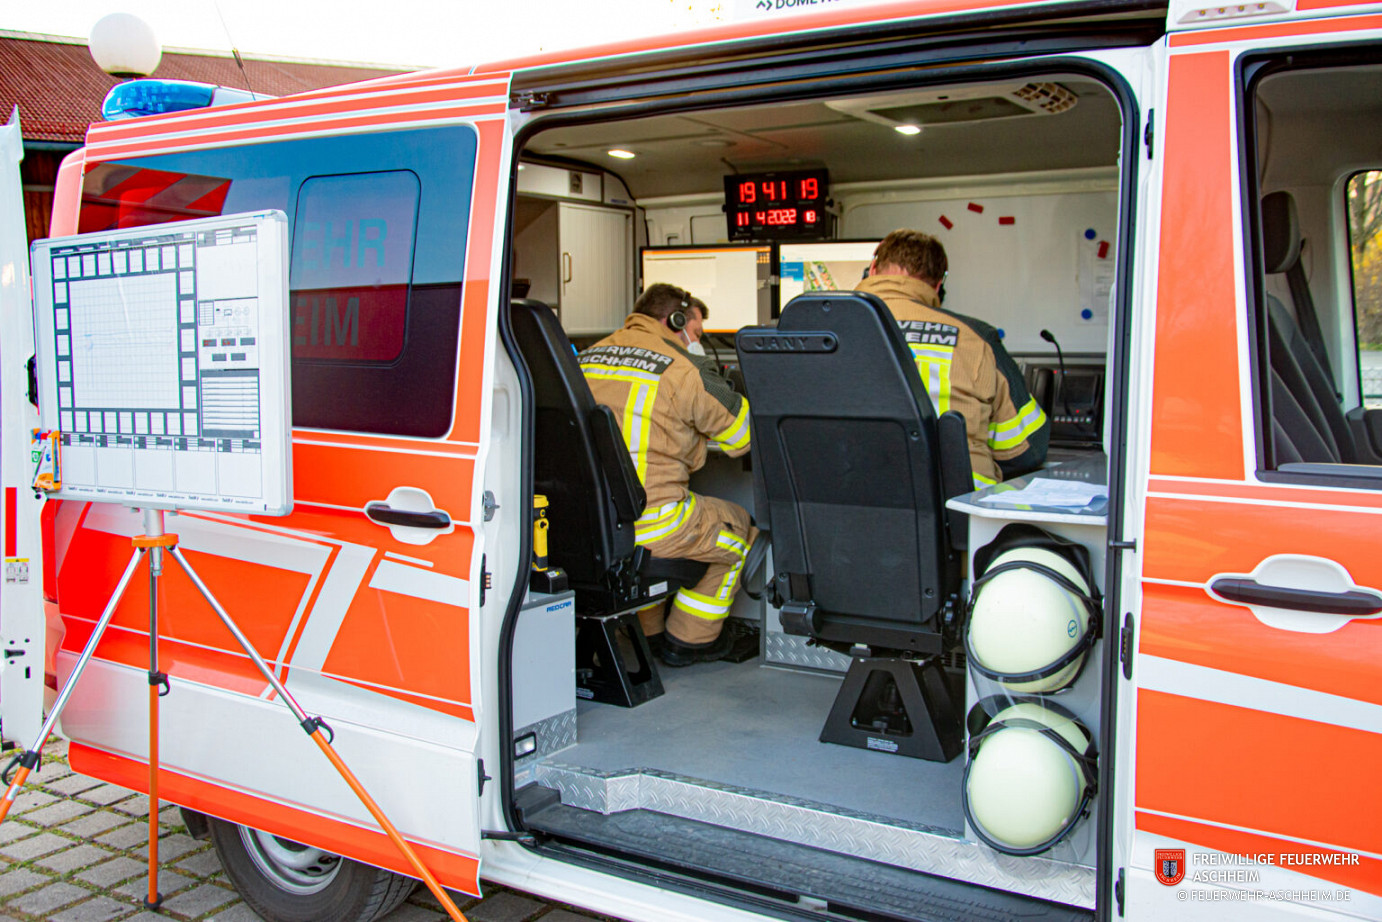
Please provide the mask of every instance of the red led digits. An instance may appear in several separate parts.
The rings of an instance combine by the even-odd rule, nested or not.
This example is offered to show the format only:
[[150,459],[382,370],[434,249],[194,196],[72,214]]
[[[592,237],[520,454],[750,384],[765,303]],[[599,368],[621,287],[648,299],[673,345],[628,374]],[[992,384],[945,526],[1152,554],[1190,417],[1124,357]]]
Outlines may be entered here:
[[818,237],[830,227],[824,205],[829,199],[829,177],[824,169],[724,176],[724,182],[728,237],[732,241]]

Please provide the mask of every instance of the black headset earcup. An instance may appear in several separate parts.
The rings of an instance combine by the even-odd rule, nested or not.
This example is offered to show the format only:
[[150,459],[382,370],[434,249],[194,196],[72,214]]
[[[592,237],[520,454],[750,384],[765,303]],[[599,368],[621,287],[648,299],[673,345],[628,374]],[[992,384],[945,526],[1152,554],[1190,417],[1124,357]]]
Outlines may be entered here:
[[675,332],[680,332],[687,326],[687,318],[685,312],[681,310],[676,310],[669,315],[667,319],[667,324],[670,329]]

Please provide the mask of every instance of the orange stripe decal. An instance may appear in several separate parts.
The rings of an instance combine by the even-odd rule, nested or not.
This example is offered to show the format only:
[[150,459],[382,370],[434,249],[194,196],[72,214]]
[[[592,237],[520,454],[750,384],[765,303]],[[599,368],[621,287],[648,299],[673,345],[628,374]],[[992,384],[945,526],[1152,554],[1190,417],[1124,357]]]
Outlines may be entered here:
[[[1369,30],[1382,28],[1382,16],[1373,15],[1342,18],[1328,18],[1317,20],[1276,23],[1175,34],[1170,40],[1171,47],[1183,47],[1227,42],[1259,40],[1351,31]],[[1299,9],[1324,8],[1304,5],[1310,0],[1302,0]]]
[[[409,875],[415,872],[382,831],[360,827],[192,777],[165,768],[160,771],[160,789],[164,799],[190,809],[335,852],[368,864]],[[69,762],[74,771],[143,792],[147,787],[147,768],[143,763],[74,742],[69,746]],[[478,896],[479,858],[411,841],[418,855],[444,886]]]
[[[1382,853],[1382,830],[1376,819],[1382,815],[1382,786],[1376,783],[1376,766],[1382,763],[1382,734],[1326,724],[1144,689],[1137,702],[1136,807],[1328,845],[1338,850]],[[1382,878],[1372,876],[1365,888],[1382,893]]]
[[1243,476],[1239,396],[1233,225],[1238,221],[1231,194],[1232,94],[1230,58],[1226,51],[1172,58],[1170,71],[1157,312],[1151,470],[1153,474],[1194,475],[1239,479]]

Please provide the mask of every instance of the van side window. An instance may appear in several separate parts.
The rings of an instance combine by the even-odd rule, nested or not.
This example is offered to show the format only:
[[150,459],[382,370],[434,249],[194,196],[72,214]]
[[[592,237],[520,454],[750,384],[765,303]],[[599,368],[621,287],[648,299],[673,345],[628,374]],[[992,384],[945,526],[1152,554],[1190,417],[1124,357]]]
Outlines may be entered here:
[[1349,179],[1345,194],[1345,204],[1348,222],[1353,301],[1356,329],[1362,403],[1367,408],[1382,408],[1382,171],[1370,170],[1356,173]]
[[472,128],[457,127],[297,140],[159,155],[91,165],[84,178],[79,228],[83,232],[266,209],[282,209],[290,220],[290,322],[293,423],[297,427],[437,438],[451,427],[464,267],[476,145]]
[[1240,67],[1245,80],[1244,211],[1252,223],[1243,236],[1249,252],[1249,306],[1253,334],[1259,470],[1264,479],[1382,487],[1382,380],[1382,173],[1366,169],[1382,149],[1382,124],[1374,101],[1382,90],[1382,52],[1361,50],[1247,58]]

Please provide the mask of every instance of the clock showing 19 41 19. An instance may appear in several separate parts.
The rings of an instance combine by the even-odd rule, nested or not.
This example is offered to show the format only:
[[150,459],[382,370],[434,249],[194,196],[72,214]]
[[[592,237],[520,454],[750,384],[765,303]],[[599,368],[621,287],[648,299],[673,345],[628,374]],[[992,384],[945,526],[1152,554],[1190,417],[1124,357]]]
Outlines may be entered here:
[[724,176],[729,241],[818,238],[829,234],[828,191],[828,171],[824,169],[806,170]]

